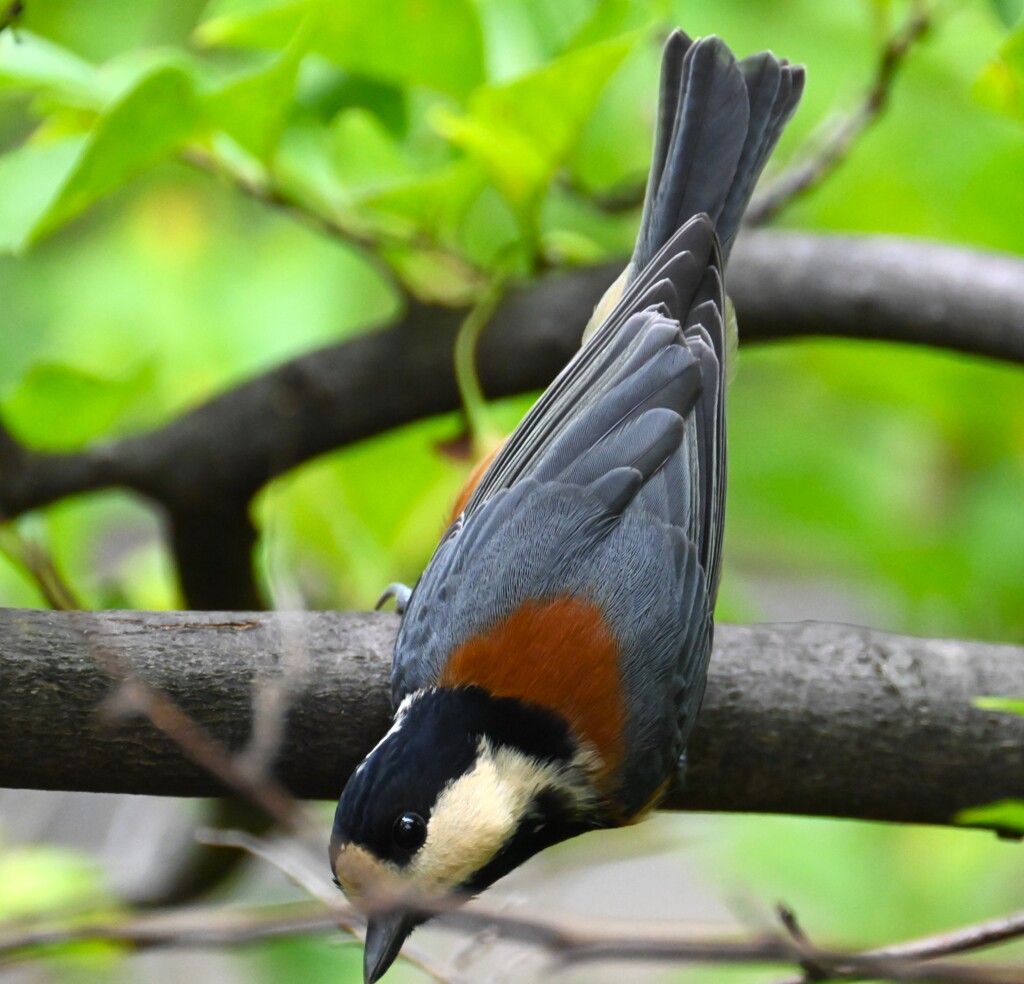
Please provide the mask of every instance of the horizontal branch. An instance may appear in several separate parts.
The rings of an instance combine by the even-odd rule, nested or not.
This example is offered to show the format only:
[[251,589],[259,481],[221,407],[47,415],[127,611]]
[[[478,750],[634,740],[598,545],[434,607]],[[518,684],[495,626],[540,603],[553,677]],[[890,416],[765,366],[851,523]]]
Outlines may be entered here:
[[[803,814],[944,824],[960,809],[1006,798],[1024,798],[1024,719],[973,707],[977,695],[1024,695],[1024,649],[993,644],[917,639],[843,625],[803,624],[719,626],[705,706],[691,745],[685,789],[670,796],[667,808]],[[0,611],[0,785],[197,796],[219,794],[224,787],[184,759],[175,745],[143,722],[111,726],[97,711],[113,688],[111,673],[135,675],[167,691],[200,724],[233,751],[248,740],[255,689],[289,670],[294,697],[275,773],[301,797],[336,798],[348,775],[389,723],[388,666],[396,619],[392,615],[363,613],[252,614]]]
[[[116,484],[135,489],[178,511],[197,510],[223,498],[247,500],[266,481],[321,453],[460,406],[451,353],[464,311],[412,304],[398,324],[297,358],[216,397],[161,428],[71,454],[41,454],[0,442],[0,513],[9,518],[71,494]],[[755,231],[740,238],[728,276],[745,342],[828,335],[934,345],[1024,363],[1024,259],[902,239],[837,237]],[[556,275],[510,291],[485,330],[477,357],[482,387],[493,398],[544,387],[571,356],[594,306],[622,266],[616,262]]]
[[[0,517],[10,518],[74,494],[117,486],[138,491],[164,506],[187,600],[192,608],[246,609],[259,606],[250,560],[257,533],[248,516],[249,501],[267,481],[322,453],[460,406],[452,353],[465,311],[413,303],[393,326],[301,356],[218,396],[158,429],[67,454],[48,454],[21,447],[0,425]],[[1024,259],[889,237],[841,237],[760,231],[741,236],[730,267],[729,282],[745,342],[828,335],[938,345],[974,354],[1024,363]],[[544,387],[570,358],[593,308],[623,264],[619,261],[550,276],[508,291],[483,334],[476,354],[481,385],[488,397],[499,397]]]
[[813,236],[804,234],[758,231],[739,238],[733,255],[728,286],[737,307],[741,338],[749,342],[821,335],[925,345],[1024,364],[1024,258],[896,237]]

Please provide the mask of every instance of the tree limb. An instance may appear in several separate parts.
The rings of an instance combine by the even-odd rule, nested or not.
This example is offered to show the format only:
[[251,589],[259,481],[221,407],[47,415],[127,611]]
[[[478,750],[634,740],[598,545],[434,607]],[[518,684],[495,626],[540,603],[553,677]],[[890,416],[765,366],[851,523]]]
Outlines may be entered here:
[[[258,606],[250,562],[255,533],[248,516],[249,501],[265,482],[322,453],[461,405],[451,354],[466,311],[413,303],[395,325],[297,358],[216,397],[158,429],[61,455],[28,450],[0,429],[0,515],[10,518],[73,494],[118,486],[141,492],[166,508],[186,596],[192,608],[245,610]],[[1024,259],[905,239],[757,232],[739,238],[728,276],[745,342],[828,335],[934,345],[1024,363]],[[568,361],[595,304],[622,266],[614,262],[548,277],[509,291],[480,340],[476,355],[483,391],[492,398],[543,388]]]
[[[975,696],[1024,694],[1024,649],[990,644],[918,639],[847,626],[806,624],[719,626],[704,710],[691,744],[685,789],[670,796],[666,808],[822,815],[878,820],[946,824],[963,808],[1010,797],[1024,798],[1024,719],[972,707]],[[307,663],[305,690],[295,695],[275,774],[299,796],[330,799],[389,724],[388,665],[397,620],[391,615],[364,613],[252,614],[0,611],[0,783],[4,786],[203,796],[222,793],[219,781],[186,761],[174,743],[142,722],[112,729],[95,712],[112,690],[111,664],[163,689],[207,731],[233,751],[245,746],[250,727],[253,687],[279,674],[299,624]]]
[[967,250],[949,245],[892,237],[815,236],[798,233],[757,232],[738,238],[730,269],[729,288],[737,307],[741,338],[748,342],[819,336],[918,344],[1024,364],[1024,259],[1011,255]]

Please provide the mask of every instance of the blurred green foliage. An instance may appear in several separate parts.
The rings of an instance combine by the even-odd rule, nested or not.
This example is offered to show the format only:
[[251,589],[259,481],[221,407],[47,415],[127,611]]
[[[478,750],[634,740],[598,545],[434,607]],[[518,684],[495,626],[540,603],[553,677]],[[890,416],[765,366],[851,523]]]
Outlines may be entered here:
[[[0,261],[0,414],[31,447],[60,450],[148,428],[286,358],[379,326],[401,306],[400,288],[427,299],[471,301],[494,271],[529,277],[541,264],[586,262],[630,250],[638,214],[604,212],[594,199],[638,188],[649,164],[660,40],[675,23],[695,34],[719,33],[741,54],[767,46],[809,66],[806,99],[776,158],[784,163],[830,114],[852,106],[869,80],[881,41],[907,15],[905,2],[873,0],[391,0],[371,5],[308,0],[29,1],[16,27],[0,38]],[[731,395],[729,529],[720,616],[732,619],[839,612],[895,630],[1024,641],[1024,384],[1018,368],[896,345],[820,341],[744,350]],[[950,0],[937,6],[935,27],[906,65],[887,110],[825,185],[786,211],[785,224],[823,230],[902,233],[1024,254],[1024,26],[1012,0]],[[469,465],[440,451],[465,425],[451,414],[324,457],[271,484],[256,501],[264,579],[278,598],[326,608],[365,607],[389,580],[417,577]],[[980,836],[790,821],[720,821],[715,876],[823,913],[820,928],[837,936],[894,937],[997,912],[1021,882],[1016,854],[996,871]],[[93,606],[170,607],[181,603],[155,518],[133,498],[114,492],[59,503],[21,522],[25,533],[48,541],[74,589]],[[337,980],[358,974],[357,953],[291,942],[266,949],[258,971],[270,980],[301,964],[303,980]],[[0,604],[34,606],[42,601],[24,573],[0,557]],[[492,422],[510,430],[530,401],[528,396],[494,406]]]

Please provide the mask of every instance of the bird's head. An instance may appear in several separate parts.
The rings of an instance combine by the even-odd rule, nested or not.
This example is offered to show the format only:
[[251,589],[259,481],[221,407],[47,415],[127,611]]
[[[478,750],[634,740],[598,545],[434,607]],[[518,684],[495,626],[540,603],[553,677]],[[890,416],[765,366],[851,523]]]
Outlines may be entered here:
[[392,728],[353,774],[339,800],[329,852],[334,878],[352,902],[370,913],[364,963],[366,984],[376,981],[393,962],[408,934],[428,917],[416,909],[415,901],[437,901],[477,893],[542,849],[598,825],[598,803],[591,778],[593,757],[580,747],[566,723],[553,712],[509,698],[495,698],[479,687],[430,689],[411,696],[401,705]]

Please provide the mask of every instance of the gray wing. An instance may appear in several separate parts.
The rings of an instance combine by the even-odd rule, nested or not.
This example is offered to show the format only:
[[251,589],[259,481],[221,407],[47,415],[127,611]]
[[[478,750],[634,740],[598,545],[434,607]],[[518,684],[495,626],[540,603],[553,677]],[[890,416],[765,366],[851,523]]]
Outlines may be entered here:
[[[573,474],[581,484],[578,458],[584,456],[594,474],[598,467],[612,467],[623,446],[618,429],[654,407],[665,407],[683,418],[684,433],[681,442],[641,493],[641,502],[653,514],[684,531],[697,546],[710,583],[717,586],[724,493],[724,299],[721,262],[711,221],[704,215],[694,217],[670,239],[641,275],[627,288],[614,311],[534,405],[485,474],[468,503],[463,518],[466,522],[498,491],[528,477],[550,479]],[[651,429],[653,418],[641,427],[635,424],[627,431],[635,438]]]
[[393,677],[394,699],[435,682],[453,648],[512,612],[525,598],[577,591],[598,599],[637,656],[624,660],[627,685],[656,685],[663,700],[677,674],[689,680],[698,670],[679,651],[690,642],[689,618],[699,608],[698,624],[708,619],[720,554],[725,448],[721,377],[723,292],[715,235],[708,218],[699,215],[675,235],[587,345],[579,351],[523,421],[485,475],[462,515],[451,525],[410,599],[396,647]]

